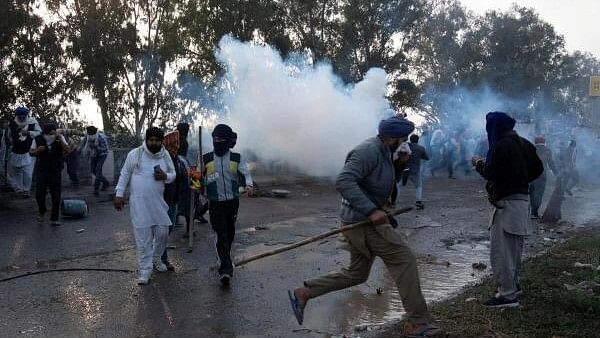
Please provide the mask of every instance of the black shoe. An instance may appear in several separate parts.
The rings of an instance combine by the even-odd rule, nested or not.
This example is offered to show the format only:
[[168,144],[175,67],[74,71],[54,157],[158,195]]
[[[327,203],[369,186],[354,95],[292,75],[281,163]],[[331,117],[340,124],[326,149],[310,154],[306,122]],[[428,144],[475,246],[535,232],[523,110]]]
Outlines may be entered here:
[[94,190],[93,195],[96,197],[100,196],[99,195],[99,191],[98,190]]
[[569,196],[573,196],[573,194],[571,190],[570,189],[566,189],[565,191]]
[[533,220],[538,219],[540,218],[538,214],[537,213],[533,213],[531,216],[532,221]]
[[513,300],[508,299],[504,297],[493,297],[483,303],[483,306],[487,307],[496,308],[501,308],[518,307],[520,304],[518,299],[516,298]]
[[226,274],[221,274],[220,277],[220,281],[223,287],[226,288],[230,286],[231,276],[232,275]]
[[417,201],[415,204],[417,209],[420,210],[424,209],[424,205],[422,201]]
[[166,266],[168,271],[175,271],[175,267],[168,261],[163,261],[163,262]]
[[199,217],[194,220],[200,224],[206,224],[209,222],[202,216]]

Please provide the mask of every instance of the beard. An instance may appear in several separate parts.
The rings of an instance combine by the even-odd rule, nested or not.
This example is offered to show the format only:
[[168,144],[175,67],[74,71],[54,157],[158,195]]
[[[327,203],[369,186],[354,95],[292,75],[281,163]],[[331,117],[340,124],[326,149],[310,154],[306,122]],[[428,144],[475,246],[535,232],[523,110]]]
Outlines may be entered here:
[[152,153],[155,154],[159,152],[161,150],[162,146],[160,145],[147,145],[148,150]]

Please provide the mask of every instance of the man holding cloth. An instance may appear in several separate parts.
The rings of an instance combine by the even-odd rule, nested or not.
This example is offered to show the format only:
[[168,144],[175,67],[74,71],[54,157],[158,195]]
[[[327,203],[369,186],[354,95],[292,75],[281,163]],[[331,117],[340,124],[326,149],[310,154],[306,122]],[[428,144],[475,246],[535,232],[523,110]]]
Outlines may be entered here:
[[162,262],[161,258],[167,244],[169,226],[173,225],[168,214],[168,206],[163,197],[165,185],[174,181],[176,177],[174,166],[170,156],[163,146],[164,131],[156,127],[150,127],[146,132],[145,141],[143,145],[130,151],[123,166],[116,189],[116,195],[114,203],[116,209],[121,211],[124,206],[124,196],[126,188],[130,186],[130,210],[136,244],[137,254],[140,273],[138,280],[139,285],[148,284],[152,271],[153,257],[156,270],[162,272],[167,271],[167,266]]
[[30,148],[33,142],[33,139],[41,134],[41,129],[36,119],[29,116],[31,111],[27,108],[22,106],[15,109],[15,119],[10,121],[7,135],[6,136],[7,143],[11,146],[11,151],[9,155],[7,170],[7,176],[8,182],[17,194],[21,194],[23,198],[28,198],[30,194],[34,164],[33,160],[29,153]]
[[235,234],[235,227],[239,206],[239,198],[240,176],[244,177],[246,190],[251,196],[253,183],[248,166],[239,153],[235,153],[230,150],[235,134],[231,128],[224,124],[218,124],[212,132],[213,144],[213,151],[202,156],[205,166],[203,176],[205,178],[206,196],[209,202],[210,223],[217,236],[216,248],[220,265],[218,271],[220,281],[223,287],[228,287],[233,274],[233,264],[231,258],[231,249]]
[[518,296],[522,293],[519,273],[524,242],[524,237],[529,234],[529,184],[541,175],[544,169],[543,165],[536,152],[536,148],[528,141],[517,134],[513,129],[516,123],[513,118],[502,112],[491,112],[486,115],[486,128],[489,145],[489,149],[485,160],[477,157],[472,158],[472,163],[480,175],[487,180],[486,188],[490,202],[495,208],[492,216],[490,230],[490,259],[494,277],[499,284],[498,293],[482,304],[485,306],[497,308],[520,306]]
[[426,303],[421,291],[416,258],[400,234],[395,232],[385,211],[389,206],[395,183],[394,165],[392,155],[414,130],[414,124],[403,118],[393,117],[379,122],[378,136],[368,139],[354,149],[347,155],[346,162],[336,181],[336,189],[342,196],[341,218],[342,226],[367,220],[373,224],[342,233],[348,245],[344,248],[350,251],[350,265],[340,271],[305,281],[304,286],[289,293],[291,304],[299,324],[303,323],[303,312],[308,300],[334,291],[344,289],[367,281],[375,257],[380,257],[385,264],[398,289],[408,320],[405,329],[405,334],[410,337],[426,337],[439,333],[440,329],[428,323],[430,318]]

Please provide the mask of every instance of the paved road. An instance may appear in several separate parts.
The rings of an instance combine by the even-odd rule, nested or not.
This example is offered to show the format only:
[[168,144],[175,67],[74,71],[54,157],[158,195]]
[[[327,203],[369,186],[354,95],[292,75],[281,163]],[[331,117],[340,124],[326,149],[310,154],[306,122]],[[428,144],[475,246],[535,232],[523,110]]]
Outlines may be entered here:
[[[321,337],[353,332],[358,325],[381,323],[402,316],[402,307],[381,263],[376,265],[372,277],[366,285],[339,292],[311,301],[306,313],[305,326],[299,327],[290,312],[285,290],[298,286],[303,279],[335,269],[347,263],[347,254],[337,248],[333,239],[237,268],[231,291],[220,290],[214,269],[216,258],[213,247],[213,235],[208,227],[202,225],[192,253],[186,253],[182,227],[171,237],[171,244],[177,247],[169,252],[177,269],[175,273],[157,274],[149,286],[140,287],[135,284],[135,274],[115,272],[60,272],[37,275],[0,283],[0,305],[4,311],[0,319],[0,337]],[[109,203],[90,203],[90,216],[81,220],[65,221],[63,226],[56,228],[35,223],[34,201],[12,201],[10,210],[0,210],[0,279],[44,268],[101,267],[136,270],[135,254],[128,212],[115,212]],[[464,283],[476,280],[480,275],[472,275],[471,262],[487,259],[486,227],[489,211],[478,180],[452,181],[434,178],[425,184],[426,209],[399,218],[403,231],[420,258],[422,279],[427,299],[438,299],[456,291]],[[281,186],[293,192],[288,199],[259,198],[242,200],[235,251],[237,256],[249,255],[310,236],[337,226],[336,214],[339,198],[329,183],[300,182]],[[567,216],[580,223],[596,218],[597,206],[588,198],[592,191],[580,191],[568,204]],[[536,250],[541,242],[539,236],[531,240],[532,250]],[[412,203],[410,194],[402,198],[406,204]],[[256,225],[264,226],[267,230],[255,230]],[[574,212],[585,207],[587,212]]]

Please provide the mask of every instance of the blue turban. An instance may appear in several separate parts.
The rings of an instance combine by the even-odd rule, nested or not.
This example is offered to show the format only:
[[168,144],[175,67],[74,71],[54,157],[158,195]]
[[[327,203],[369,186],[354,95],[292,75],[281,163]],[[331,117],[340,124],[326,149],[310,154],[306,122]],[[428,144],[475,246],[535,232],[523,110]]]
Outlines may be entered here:
[[15,109],[15,114],[18,116],[25,116],[29,114],[30,112],[30,111],[27,107],[21,106],[20,106]]
[[380,121],[378,129],[379,136],[398,138],[406,137],[414,131],[415,125],[410,121],[406,119],[399,117],[391,117]]
[[491,112],[486,115],[486,129],[488,138],[489,148],[486,159],[486,162],[488,165],[492,163],[493,159],[493,153],[495,149],[497,143],[501,137],[504,132],[512,130],[516,124],[516,120],[511,117],[503,112]]

